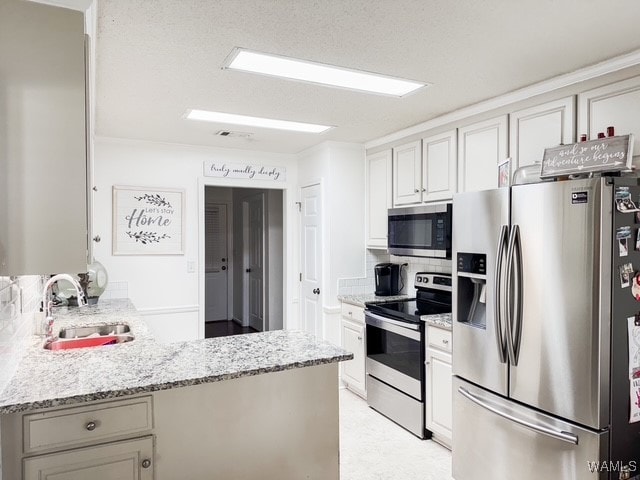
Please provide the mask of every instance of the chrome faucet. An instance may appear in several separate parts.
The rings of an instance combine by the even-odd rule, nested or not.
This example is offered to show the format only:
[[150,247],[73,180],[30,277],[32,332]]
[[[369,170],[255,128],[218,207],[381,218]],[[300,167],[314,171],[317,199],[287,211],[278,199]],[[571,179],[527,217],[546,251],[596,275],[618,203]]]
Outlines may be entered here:
[[51,340],[53,337],[53,327],[54,321],[52,313],[52,306],[53,302],[48,298],[48,291],[53,284],[59,280],[65,280],[71,283],[76,290],[78,302],[78,306],[85,306],[87,302],[81,286],[70,274],[58,274],[51,277],[44,285],[42,299],[43,317],[42,324],[36,333],[42,333],[46,335],[47,340]]

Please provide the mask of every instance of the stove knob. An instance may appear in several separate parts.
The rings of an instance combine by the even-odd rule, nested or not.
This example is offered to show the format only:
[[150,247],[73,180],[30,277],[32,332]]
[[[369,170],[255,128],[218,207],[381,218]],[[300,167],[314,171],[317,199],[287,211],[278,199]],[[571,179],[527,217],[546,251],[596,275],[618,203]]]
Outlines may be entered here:
[[421,282],[423,281],[423,278],[418,276],[417,278],[416,276],[416,282],[420,283]]
[[424,277],[423,280],[424,283],[429,283],[429,279],[428,277]]

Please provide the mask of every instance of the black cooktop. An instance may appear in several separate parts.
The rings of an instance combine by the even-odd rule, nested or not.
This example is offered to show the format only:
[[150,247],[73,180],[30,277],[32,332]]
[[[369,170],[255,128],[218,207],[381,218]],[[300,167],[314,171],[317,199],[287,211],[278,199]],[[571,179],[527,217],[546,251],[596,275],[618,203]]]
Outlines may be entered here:
[[367,304],[367,309],[382,316],[383,316],[413,323],[420,323],[420,316],[425,315],[451,313],[451,302],[449,297],[448,301],[445,299],[432,298],[428,299],[415,299],[400,301],[395,301],[372,304]]

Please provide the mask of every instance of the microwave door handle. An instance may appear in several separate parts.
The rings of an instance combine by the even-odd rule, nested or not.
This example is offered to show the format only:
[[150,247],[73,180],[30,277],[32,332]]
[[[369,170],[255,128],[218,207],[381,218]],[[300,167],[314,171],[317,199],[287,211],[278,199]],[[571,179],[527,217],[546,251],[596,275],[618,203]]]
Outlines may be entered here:
[[505,339],[503,336],[503,320],[502,316],[504,303],[503,298],[502,280],[503,260],[505,252],[505,248],[507,243],[508,229],[508,225],[503,225],[501,228],[498,241],[496,261],[494,275],[494,286],[495,331],[497,346],[500,362],[507,363]]
[[506,278],[506,331],[507,349],[510,363],[514,366],[518,365],[515,353],[513,335],[514,307],[513,303],[514,297],[512,293],[514,289],[513,281],[514,259],[515,244],[518,230],[518,226],[514,225],[511,229],[507,251]]

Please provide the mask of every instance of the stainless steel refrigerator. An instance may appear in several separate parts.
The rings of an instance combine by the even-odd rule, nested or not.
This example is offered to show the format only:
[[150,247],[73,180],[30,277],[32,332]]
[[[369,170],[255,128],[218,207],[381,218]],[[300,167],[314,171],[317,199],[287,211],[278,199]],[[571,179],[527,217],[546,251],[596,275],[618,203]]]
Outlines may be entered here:
[[[640,312],[640,303],[633,297],[630,287],[622,288],[620,266],[630,262],[640,271],[640,251],[634,249],[638,227],[635,213],[617,211],[615,193],[622,188],[637,202],[640,198],[639,179],[620,177],[542,183],[455,195],[453,205],[454,312],[453,337],[454,410],[453,421],[453,476],[455,480],[621,479],[619,471],[628,469],[632,476],[640,473],[640,423],[629,423],[630,393],[627,318]],[[616,230],[629,225],[633,234],[624,257],[618,246]]]

